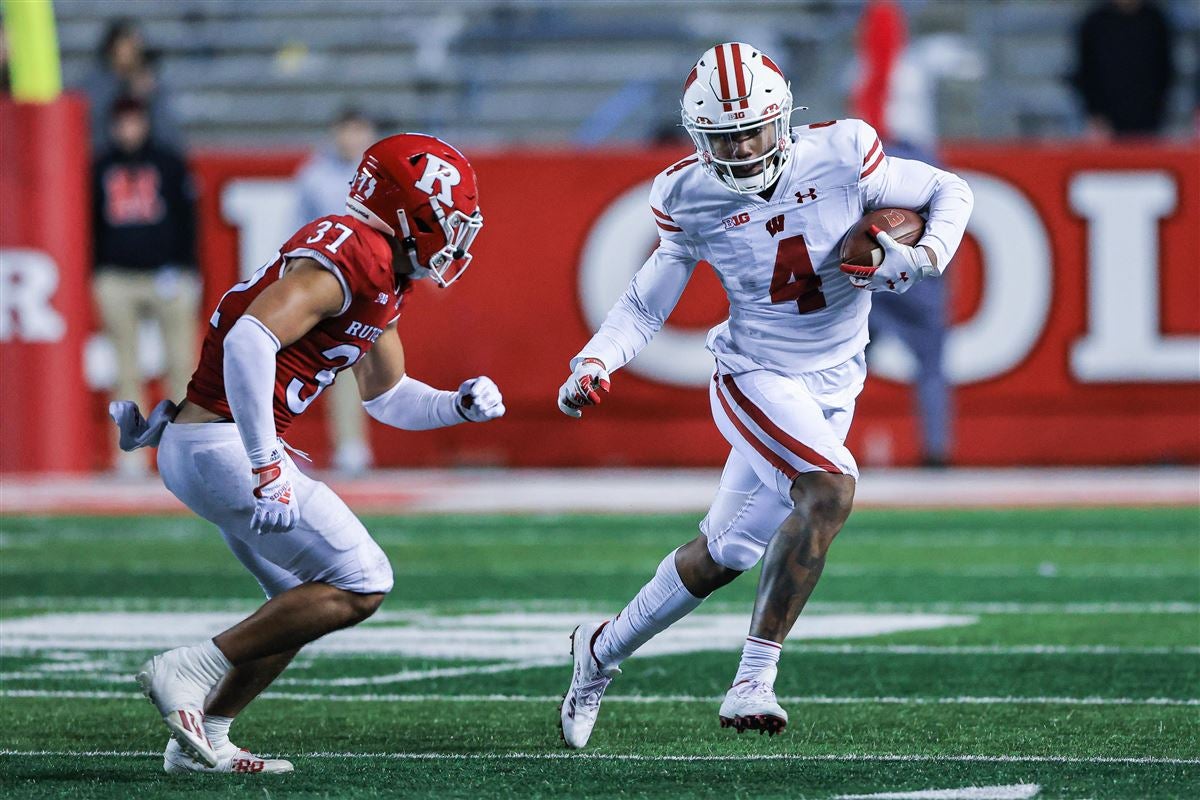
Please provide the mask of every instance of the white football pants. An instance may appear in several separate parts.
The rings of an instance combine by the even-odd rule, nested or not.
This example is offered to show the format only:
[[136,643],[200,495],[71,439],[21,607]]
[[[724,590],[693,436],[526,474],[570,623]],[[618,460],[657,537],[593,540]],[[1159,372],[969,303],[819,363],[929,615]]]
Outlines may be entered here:
[[818,471],[849,475],[858,480],[858,466],[844,442],[852,421],[855,401],[865,381],[865,360],[862,354],[831,369],[789,377],[764,369],[731,375],[718,372],[709,387],[714,422],[732,447],[715,500],[700,526],[714,561],[728,568],[742,571],[752,568],[761,558],[775,532],[794,507],[789,491],[797,474]]
[[354,593],[389,592],[393,584],[392,569],[384,553],[350,509],[328,486],[294,469],[293,486],[300,508],[300,520],[290,532],[259,535],[250,529],[256,482],[251,473],[251,466],[235,423],[168,424],[158,447],[158,467],[165,486],[193,512],[217,526],[236,557],[255,576],[268,598],[306,582],[323,582]]

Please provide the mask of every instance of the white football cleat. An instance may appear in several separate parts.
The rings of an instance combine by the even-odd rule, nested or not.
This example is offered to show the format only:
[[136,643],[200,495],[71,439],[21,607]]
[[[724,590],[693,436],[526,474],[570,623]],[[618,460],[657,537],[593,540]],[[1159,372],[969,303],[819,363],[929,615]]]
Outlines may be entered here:
[[188,755],[209,767],[215,767],[219,760],[208,739],[203,726],[204,717],[203,708],[204,702],[212,686],[192,668],[188,661],[187,651],[191,648],[177,648],[156,656],[144,663],[135,677],[144,695],[156,706],[172,736]]
[[164,755],[163,767],[165,772],[173,774],[194,772],[211,773],[247,773],[280,774],[293,772],[294,768],[292,762],[282,759],[268,759],[257,756],[246,750],[231,744],[216,751],[218,763],[211,767],[189,756],[173,737],[168,743]]
[[732,686],[727,693],[719,711],[721,728],[732,727],[740,734],[747,730],[754,730],[771,735],[782,732],[788,723],[788,714],[777,702],[773,684],[778,669],[772,666],[752,679],[742,681]]
[[560,729],[562,737],[567,746],[574,749],[583,748],[589,739],[597,719],[603,693],[613,678],[621,673],[618,667],[602,668],[595,659],[592,648],[595,638],[609,621],[596,624],[583,624],[577,627],[571,636],[572,643],[573,671],[571,683],[560,707]]

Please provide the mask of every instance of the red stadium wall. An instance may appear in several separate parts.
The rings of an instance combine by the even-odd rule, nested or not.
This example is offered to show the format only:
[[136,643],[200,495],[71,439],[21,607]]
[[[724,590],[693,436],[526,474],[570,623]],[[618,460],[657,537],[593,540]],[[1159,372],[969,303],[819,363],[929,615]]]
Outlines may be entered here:
[[[1097,147],[960,146],[945,152],[946,162],[967,175],[977,193],[977,208],[967,240],[950,273],[956,325],[948,360],[958,385],[955,461],[962,464],[1118,464],[1200,462],[1200,364],[1193,363],[1200,331],[1194,253],[1200,252],[1200,151],[1184,146]],[[717,465],[728,450],[710,421],[706,391],[686,385],[707,368],[696,337],[725,315],[725,300],[711,271],[701,268],[669,323],[681,343],[616,376],[612,400],[579,422],[560,415],[554,401],[569,359],[591,333],[588,313],[611,302],[600,294],[617,290],[653,245],[653,229],[639,189],[679,153],[585,152],[476,154],[486,226],[477,243],[475,264],[466,278],[445,292],[421,285],[399,325],[413,375],[448,388],[473,375],[489,373],[504,390],[509,414],[498,423],[417,434],[373,427],[377,460],[383,465]],[[193,159],[201,190],[201,258],[206,279],[205,314],[240,272],[255,268],[290,231],[270,202],[300,161],[300,155],[205,153]],[[913,463],[917,441],[910,390],[896,379],[904,370],[883,364],[875,371],[859,403],[850,443],[864,463]],[[329,450],[321,401],[293,427],[288,439],[325,464]],[[98,441],[113,438],[94,409],[88,423]]]
[[91,254],[89,156],[87,110],[81,98],[64,97],[50,104],[16,103],[0,97],[0,373],[0,471],[78,471],[89,467],[92,455],[86,444],[95,432],[89,424],[88,401],[83,372],[82,345],[91,326],[91,305],[87,285]]

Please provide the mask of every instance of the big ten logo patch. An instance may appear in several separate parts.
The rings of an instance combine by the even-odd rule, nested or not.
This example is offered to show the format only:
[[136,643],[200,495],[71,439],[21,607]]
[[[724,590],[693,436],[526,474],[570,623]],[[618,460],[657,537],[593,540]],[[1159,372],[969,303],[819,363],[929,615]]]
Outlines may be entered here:
[[726,230],[748,223],[750,220],[750,216],[748,212],[743,212],[722,220]]

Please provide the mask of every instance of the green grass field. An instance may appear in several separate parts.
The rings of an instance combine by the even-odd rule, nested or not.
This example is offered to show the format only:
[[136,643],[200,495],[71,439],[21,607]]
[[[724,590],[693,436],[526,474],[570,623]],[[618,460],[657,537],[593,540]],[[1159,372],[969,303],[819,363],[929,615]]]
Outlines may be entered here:
[[648,578],[665,552],[695,535],[695,516],[518,516],[369,518],[367,524],[393,560],[397,587],[375,620],[312,647],[233,727],[233,740],[256,751],[291,757],[297,772],[286,776],[166,776],[160,768],[165,729],[137,692],[131,676],[145,656],[179,642],[195,642],[257,606],[258,589],[208,525],[192,518],[6,517],[0,540],[0,792],[13,798],[304,797],[829,797],[990,787],[964,797],[1200,797],[1200,517],[1195,509],[1109,509],[1105,510],[857,512],[833,548],[824,577],[784,652],[777,687],[793,720],[784,735],[768,738],[718,728],[716,709],[736,666],[757,579],[753,572],[710,598],[694,616],[629,661],[609,692],[591,747],[578,754],[562,749],[556,725],[558,700],[568,681],[568,637],[574,622],[613,614]]

